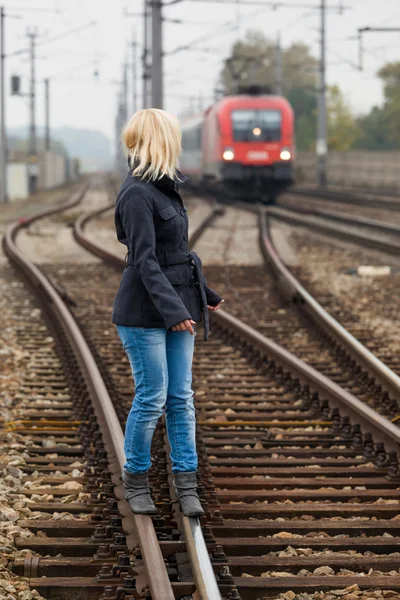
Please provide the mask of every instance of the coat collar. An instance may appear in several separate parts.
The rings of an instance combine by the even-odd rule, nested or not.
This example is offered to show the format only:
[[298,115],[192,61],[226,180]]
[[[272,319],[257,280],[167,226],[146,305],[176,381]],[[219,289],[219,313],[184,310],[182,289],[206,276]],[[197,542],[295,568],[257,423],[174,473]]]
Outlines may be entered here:
[[[186,182],[188,179],[181,171],[177,169],[176,174],[174,179],[171,178],[164,174],[161,178],[151,182],[154,186],[163,191],[172,191],[179,192],[180,186],[181,184]],[[133,168],[130,157],[128,155],[128,163],[129,171],[132,171]]]
[[163,191],[172,191],[179,192],[180,185],[188,180],[188,177],[185,176],[177,169],[175,178],[173,179],[165,175],[158,179],[152,182],[154,186]]

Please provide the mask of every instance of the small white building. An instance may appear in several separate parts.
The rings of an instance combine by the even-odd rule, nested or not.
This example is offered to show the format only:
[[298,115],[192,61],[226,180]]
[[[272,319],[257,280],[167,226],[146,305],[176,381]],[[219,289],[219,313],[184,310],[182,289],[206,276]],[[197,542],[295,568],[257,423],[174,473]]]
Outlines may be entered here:
[[25,199],[29,196],[29,180],[28,165],[25,163],[15,162],[7,165],[7,187],[8,197],[10,201]]
[[40,191],[54,188],[64,184],[67,180],[67,158],[62,154],[49,151],[37,153],[37,160],[33,161],[28,158],[25,153],[19,152],[10,157],[10,161],[7,166],[7,189],[9,201],[13,201],[25,199],[34,191]]

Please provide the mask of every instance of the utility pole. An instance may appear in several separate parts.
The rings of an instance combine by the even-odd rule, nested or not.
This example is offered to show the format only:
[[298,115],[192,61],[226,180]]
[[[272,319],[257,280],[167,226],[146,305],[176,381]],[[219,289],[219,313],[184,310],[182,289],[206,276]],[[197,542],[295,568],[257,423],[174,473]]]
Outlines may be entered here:
[[123,68],[122,96],[122,102],[123,120],[125,124],[128,118],[128,84],[127,67],[127,63],[125,60]]
[[283,90],[283,83],[282,60],[282,55],[281,40],[280,33],[278,33],[276,46],[275,67],[275,94],[278,96],[282,96]]
[[151,16],[150,9],[149,0],[144,0],[144,44],[142,58],[143,96],[142,105],[143,103],[143,108],[148,108],[150,104],[149,98],[150,96],[150,66],[149,62],[150,34]]
[[36,156],[36,116],[35,111],[36,107],[35,78],[35,39],[37,34],[33,31],[34,32],[28,32],[27,35],[30,40],[30,64],[31,68],[30,83],[30,139],[29,150],[31,157]]
[[327,119],[326,96],[326,0],[321,0],[321,5],[320,9],[321,13],[320,48],[319,80],[318,107],[317,134],[316,150],[318,165],[318,182],[321,187],[326,186],[327,182]]
[[3,5],[0,9],[0,117],[1,121],[0,144],[1,148],[0,149],[0,204],[8,202],[7,189],[7,143],[6,120],[5,95],[5,13]]
[[45,150],[50,152],[50,94],[50,89],[49,80],[47,77],[44,81],[45,89]]
[[132,114],[137,111],[137,50],[136,33],[134,30],[132,41],[132,77]]
[[121,145],[121,132],[126,123],[126,117],[124,104],[124,100],[122,90],[119,90],[118,94],[117,111],[115,123],[116,130],[115,140],[116,138],[115,162],[117,171],[122,175],[126,172],[126,161],[123,155]]
[[163,40],[162,31],[163,27],[162,16],[162,4],[161,0],[152,0],[151,6],[152,8],[152,88],[152,107],[163,109]]
[[37,150],[36,129],[36,85],[35,62],[36,58],[35,53],[36,47],[36,40],[37,33],[34,29],[26,34],[30,41],[30,87],[29,98],[30,102],[29,153],[29,161],[28,165],[29,173],[29,194],[36,192],[38,175]]

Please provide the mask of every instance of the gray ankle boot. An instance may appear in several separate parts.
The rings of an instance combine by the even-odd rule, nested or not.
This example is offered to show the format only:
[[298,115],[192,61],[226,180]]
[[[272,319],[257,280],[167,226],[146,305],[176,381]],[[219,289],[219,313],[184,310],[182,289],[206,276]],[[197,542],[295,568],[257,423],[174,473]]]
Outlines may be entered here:
[[122,472],[122,478],[124,490],[124,498],[128,501],[133,513],[138,514],[148,514],[148,515],[157,513],[157,510],[151,498],[150,493],[147,473],[131,473],[125,470]]
[[190,517],[197,517],[205,514],[200,502],[196,489],[197,485],[196,472],[181,472],[174,474],[174,484],[178,498],[180,502],[181,508],[184,515]]

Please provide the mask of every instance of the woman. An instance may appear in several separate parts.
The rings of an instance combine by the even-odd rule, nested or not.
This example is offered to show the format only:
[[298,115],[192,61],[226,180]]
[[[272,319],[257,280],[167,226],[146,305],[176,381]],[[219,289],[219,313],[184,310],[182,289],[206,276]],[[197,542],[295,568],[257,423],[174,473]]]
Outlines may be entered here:
[[113,319],[130,362],[135,383],[135,398],[127,420],[125,435],[125,448],[126,460],[122,477],[125,495],[134,513],[151,514],[157,512],[149,492],[148,471],[151,465],[150,451],[153,434],[158,420],[165,410],[168,436],[171,447],[172,469],[176,491],[184,514],[188,516],[204,515],[196,489],[197,459],[195,437],[195,414],[192,388],[192,362],[196,324],[204,313],[205,338],[208,330],[208,310],[217,310],[223,299],[206,285],[199,257],[188,249],[188,216],[179,193],[179,186],[185,179],[177,168],[181,147],[181,135],[178,119],[160,109],[145,109],[134,114],[123,131],[123,141],[128,153],[129,172],[118,194],[115,216],[117,239],[128,247],[126,265],[114,304]]

